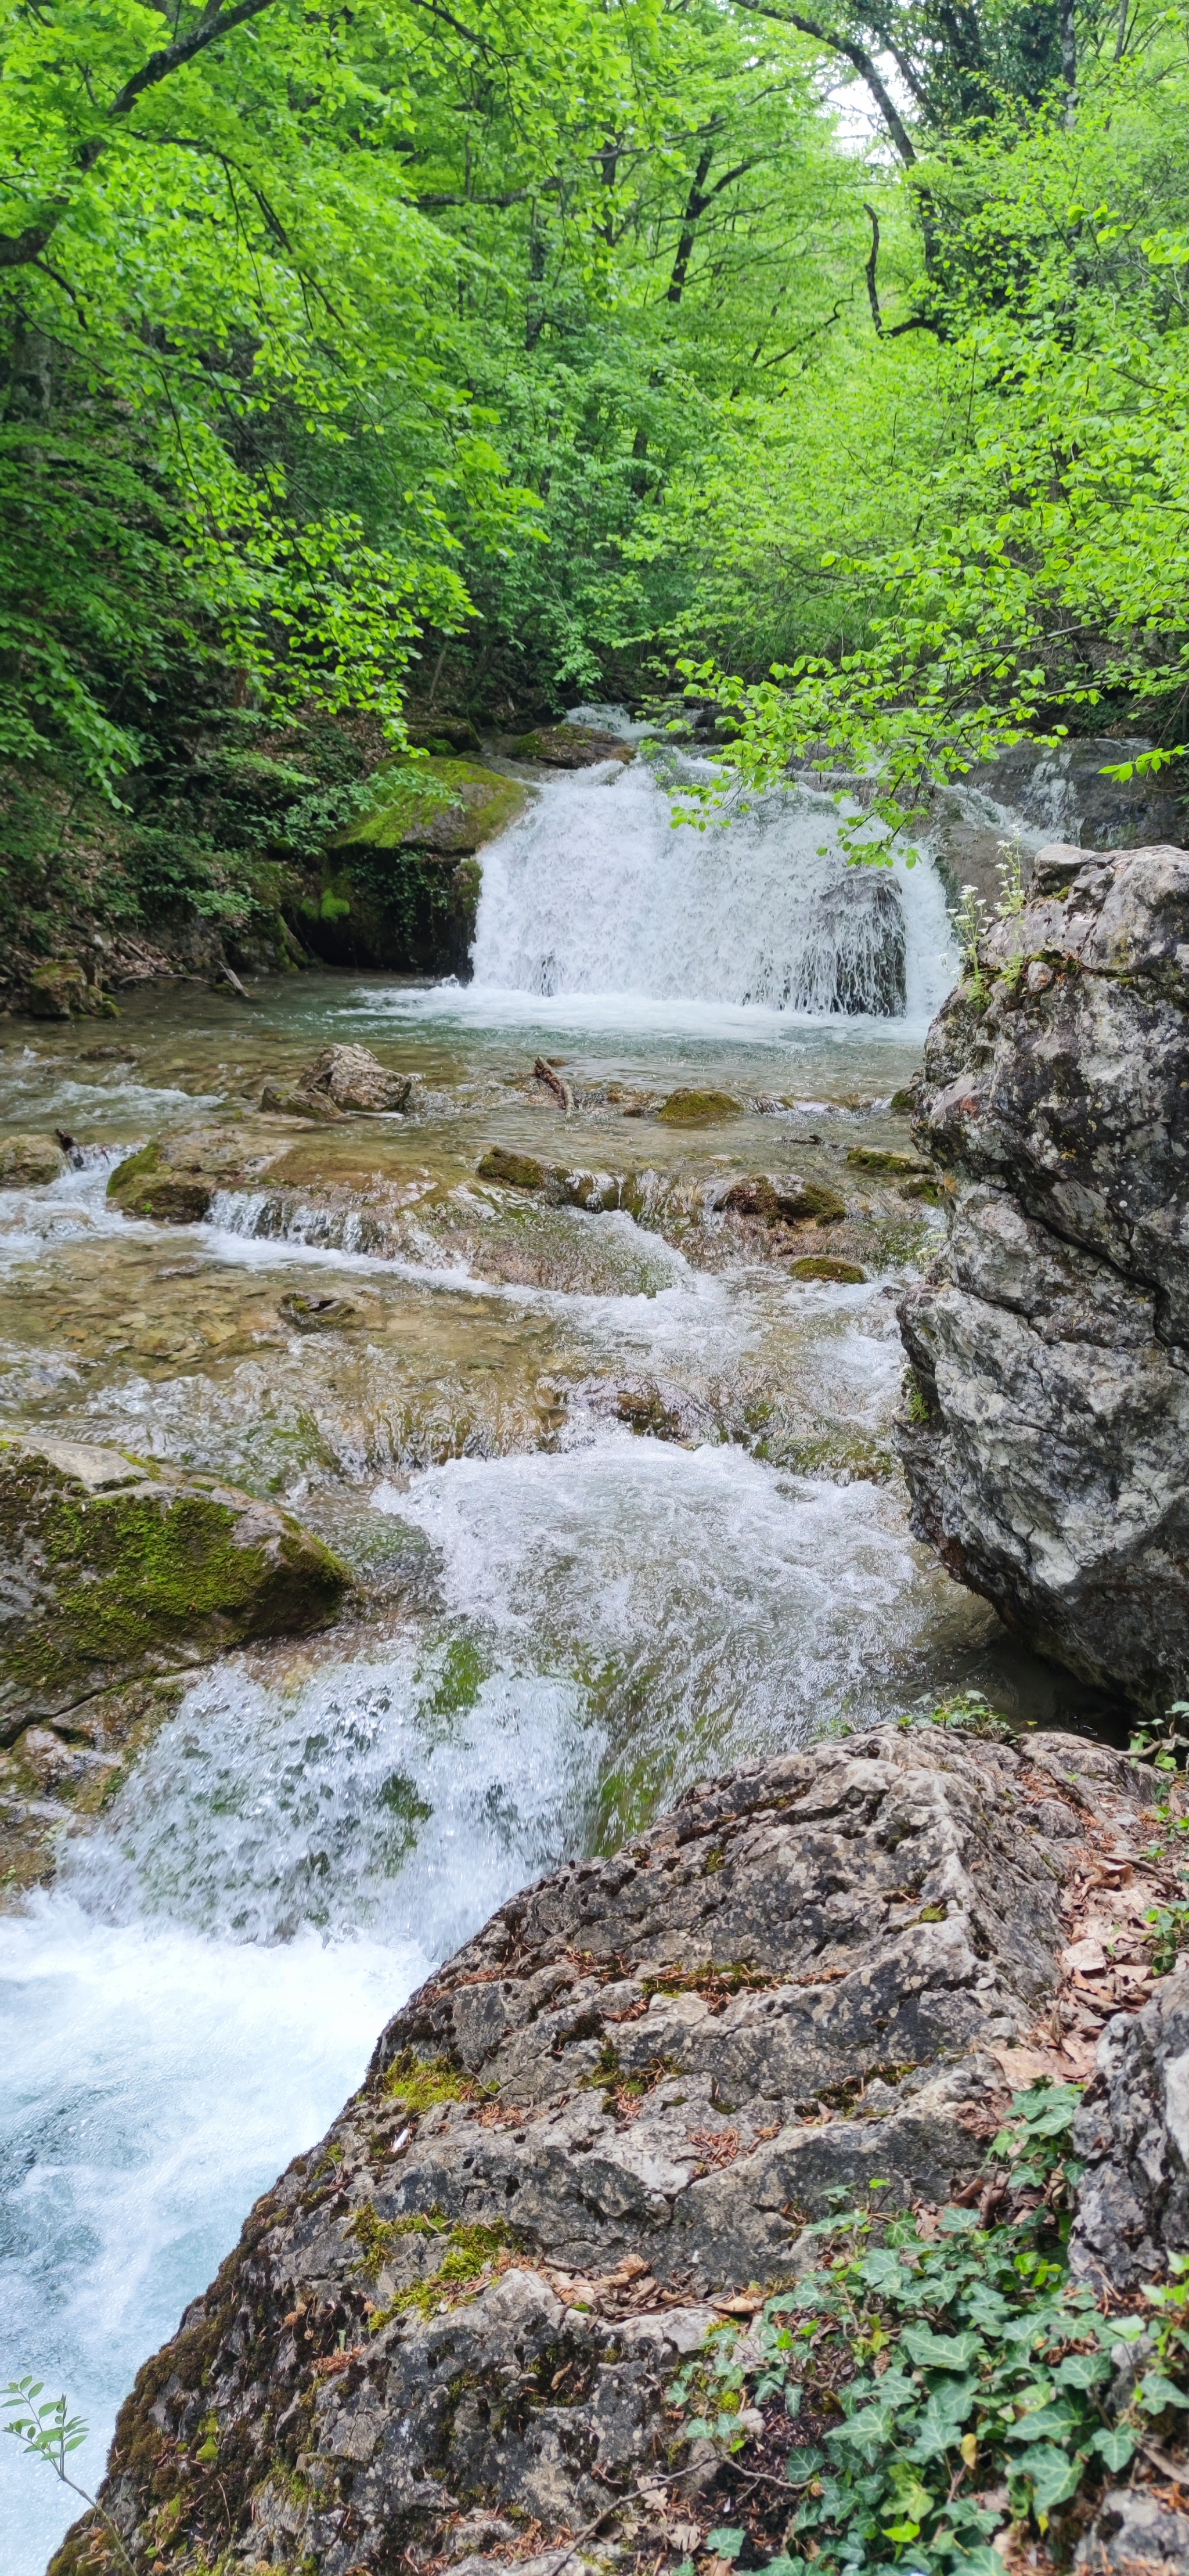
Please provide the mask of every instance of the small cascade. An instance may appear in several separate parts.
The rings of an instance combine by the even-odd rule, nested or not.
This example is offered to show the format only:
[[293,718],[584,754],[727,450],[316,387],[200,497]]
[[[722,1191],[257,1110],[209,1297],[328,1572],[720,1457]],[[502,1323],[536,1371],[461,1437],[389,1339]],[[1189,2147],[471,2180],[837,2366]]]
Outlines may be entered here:
[[917,1019],[930,1015],[953,979],[945,898],[930,862],[874,869],[847,864],[833,801],[801,786],[772,792],[704,830],[672,824],[672,798],[643,756],[626,768],[616,761],[543,783],[528,813],[485,853],[473,967],[477,987],[540,997],[601,994],[760,1007],[783,1013]]

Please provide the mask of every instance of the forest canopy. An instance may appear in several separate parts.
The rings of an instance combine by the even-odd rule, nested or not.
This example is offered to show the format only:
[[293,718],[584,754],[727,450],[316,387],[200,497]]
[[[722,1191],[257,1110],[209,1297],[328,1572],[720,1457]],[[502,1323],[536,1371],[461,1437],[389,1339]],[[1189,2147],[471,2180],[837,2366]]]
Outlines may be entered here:
[[[409,703],[497,719],[582,699],[696,689],[735,713],[744,772],[759,778],[817,742],[883,765],[893,811],[920,780],[1023,730],[1130,724],[1175,749],[1186,720],[1189,70],[1184,12],[1119,0],[832,0],[800,10],[781,0],[205,0],[9,0],[1,88],[0,754],[7,782],[10,887],[44,900],[64,815],[101,808],[139,818],[139,857],[120,899],[135,910],[147,888],[226,908],[229,781],[289,818],[262,833],[282,848],[326,830],[368,756],[399,744]],[[218,743],[225,794],[163,844],[201,724]]]

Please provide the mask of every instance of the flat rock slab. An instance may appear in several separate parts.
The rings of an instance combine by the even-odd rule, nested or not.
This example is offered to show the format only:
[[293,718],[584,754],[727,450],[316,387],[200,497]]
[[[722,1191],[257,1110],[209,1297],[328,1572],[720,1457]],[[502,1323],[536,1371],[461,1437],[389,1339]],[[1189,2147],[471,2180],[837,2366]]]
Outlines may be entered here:
[[[1088,1819],[1148,1792],[1122,1758],[1054,1736],[1016,1748],[933,1729],[887,1728],[746,1768],[689,1793],[670,1815],[611,1858],[573,1862],[512,1901],[396,2015],[379,2040],[367,2078],[318,2149],[297,2159],[251,2215],[237,2250],[140,2378],[120,2417],[104,2501],[149,2565],[167,2516],[173,2565],[197,2568],[199,2546],[338,2576],[387,2576],[408,2549],[480,2569],[500,2561],[509,2521],[543,2572],[570,2555],[570,2541],[669,2457],[665,2393],[678,2357],[697,2349],[729,2297],[797,2271],[805,2219],[875,2182],[893,2203],[942,2200],[976,2173],[1008,2101],[1005,2064],[1058,1983],[1067,1856]],[[55,2561],[57,2576],[82,2564],[83,2526]],[[201,2465],[210,2421],[219,2424],[218,2482]]]
[[206,1660],[248,1639],[315,1629],[334,1614],[349,1578],[329,1548],[283,1511],[209,1477],[182,1474],[130,1454],[67,1442],[2,1439],[0,1443],[0,1743],[11,1741],[34,1720],[57,1718],[84,1700],[118,1682]]

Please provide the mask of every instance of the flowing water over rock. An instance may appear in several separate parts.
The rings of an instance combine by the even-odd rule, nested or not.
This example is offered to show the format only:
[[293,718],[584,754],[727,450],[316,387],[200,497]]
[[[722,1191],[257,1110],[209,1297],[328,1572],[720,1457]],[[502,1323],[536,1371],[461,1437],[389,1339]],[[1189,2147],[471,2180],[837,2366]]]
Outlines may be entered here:
[[[0,1190],[4,1426],[109,1445],[221,1476],[288,1506],[347,1558],[360,1588],[335,1628],[312,1640],[244,1651],[164,1687],[116,1754],[96,1756],[85,1714],[0,1756],[8,1915],[0,1924],[7,2232],[2,2250],[4,2363],[65,2387],[96,2429],[81,2466],[94,2480],[119,2396],[226,2250],[253,2195],[319,2131],[359,2075],[383,2018],[516,1886],[577,1849],[607,1849],[699,1774],[962,1686],[981,1686],[1021,1713],[1049,1714],[1052,1685],[912,1539],[887,1433],[903,1370],[893,1299],[936,1238],[897,1094],[918,1066],[925,1022],[950,981],[946,913],[931,869],[847,876],[822,799],[792,796],[705,834],[671,831],[667,798],[641,762],[548,780],[527,817],[487,853],[473,983],[432,987],[319,974],[261,986],[254,1007],[192,985],[136,996],[103,1046],[92,1027],[11,1027],[0,1049],[0,1128],[75,1139],[58,1180]],[[329,1042],[363,1044],[417,1083],[407,1111],[319,1125],[263,1108]],[[186,1224],[124,1214],[108,1177],[151,1140],[209,1169],[206,1216]],[[0,2459],[6,2576],[37,2576],[65,2516],[49,2478]],[[51,1825],[74,1800],[55,1884],[40,1888]],[[518,1185],[500,1155],[546,1175]]]

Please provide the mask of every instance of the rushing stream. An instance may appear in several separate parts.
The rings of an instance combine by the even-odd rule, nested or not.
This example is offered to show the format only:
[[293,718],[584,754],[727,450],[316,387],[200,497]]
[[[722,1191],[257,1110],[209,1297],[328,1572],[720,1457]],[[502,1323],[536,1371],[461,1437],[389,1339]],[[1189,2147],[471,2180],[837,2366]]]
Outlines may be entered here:
[[[102,1816],[67,1838],[56,1886],[0,1920],[5,2205],[0,2378],[31,2368],[93,2426],[78,2474],[96,2483],[119,2397],[227,2249],[253,2196],[320,2131],[361,2074],[379,2025],[419,1978],[524,1880],[580,1846],[607,1847],[690,1780],[736,1758],[968,1685],[1040,1714],[1049,1684],[911,1540],[887,1437],[902,1368],[893,1297],[936,1238],[937,1216],[846,1164],[853,1145],[909,1146],[892,1106],[951,973],[945,905],[931,868],[846,876],[820,799],[766,804],[723,832],[671,832],[666,799],[643,764],[556,778],[486,860],[473,983],[433,987],[321,973],[261,985],[253,1008],[194,984],[130,996],[118,1022],[11,1029],[0,1062],[0,1126],[68,1130],[81,1149],[61,1183],[0,1198],[5,1293],[0,1388],[4,1419],[208,1469],[286,1501],[348,1557],[364,1602],[330,1635],[231,1658],[194,1676]],[[128,1223],[103,1195],[114,1161],[153,1134],[258,1110],[261,1081],[291,1075],[330,1039],[360,1041],[428,1086],[421,1113],[288,1134],[283,1185],[225,1195],[199,1227]],[[863,1285],[797,1279],[771,1246],[713,1215],[715,1184],[752,1172],[816,1176],[842,1189]],[[492,1144],[648,1178],[650,1217],[515,1205],[474,1177]],[[37,2576],[69,2515],[52,2478],[2,2446],[3,2576]],[[674,1085],[714,1086],[743,1104],[727,1122],[680,1130],[654,1114]],[[560,1059],[579,1100],[569,1117],[531,1072],[538,1052]],[[338,1298],[333,1330],[306,1330],[299,1295]]]

